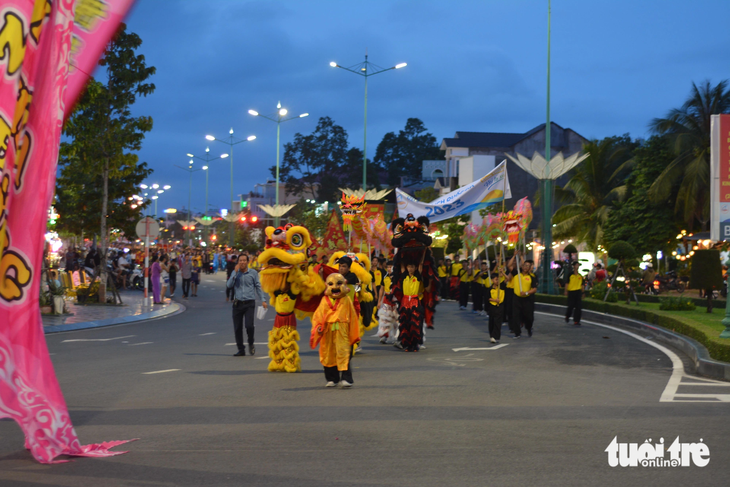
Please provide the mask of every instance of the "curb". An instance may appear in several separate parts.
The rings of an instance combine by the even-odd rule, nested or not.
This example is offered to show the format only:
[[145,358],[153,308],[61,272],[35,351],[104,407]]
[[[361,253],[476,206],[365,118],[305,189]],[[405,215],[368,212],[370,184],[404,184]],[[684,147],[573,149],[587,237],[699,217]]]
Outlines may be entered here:
[[173,303],[162,309],[136,315],[124,317],[78,323],[59,325],[43,325],[44,334],[48,334],[97,328],[139,322],[154,319],[173,316],[186,311],[186,307],[180,303]]
[[[730,381],[730,363],[721,362],[711,358],[707,349],[700,343],[693,339],[656,326],[632,319],[589,310],[581,310],[585,318],[604,324],[616,326],[621,328],[640,332],[659,342],[673,347],[683,352],[692,360],[695,368],[691,371],[698,375],[709,378]],[[557,315],[564,316],[567,306],[543,303],[535,303],[535,310]]]

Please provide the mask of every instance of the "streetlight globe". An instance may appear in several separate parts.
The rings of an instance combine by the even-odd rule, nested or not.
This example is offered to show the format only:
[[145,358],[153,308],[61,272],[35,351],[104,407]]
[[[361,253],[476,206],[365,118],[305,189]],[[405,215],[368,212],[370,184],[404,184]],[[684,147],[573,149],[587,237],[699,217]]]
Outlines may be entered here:
[[281,116],[285,116],[288,112],[289,111],[285,108],[281,108],[280,110],[279,108],[279,115]]
[[204,166],[203,165],[202,170],[207,170],[208,168],[207,164],[206,166]]
[[206,147],[206,150],[205,150],[207,154],[209,151],[209,147]]
[[336,67],[338,66],[336,62],[333,61],[329,63],[331,67]]
[[194,155],[190,153],[185,154],[189,157],[194,157]]
[[208,140],[213,141],[215,140],[215,137],[211,135],[207,135],[204,137]]
[[127,198],[131,201],[135,199],[131,196]]
[[141,183],[140,188],[145,189],[149,188],[148,187],[146,184],[142,184]]
[[165,190],[161,189],[156,192],[159,194],[161,194],[165,192],[163,191]]
[[159,188],[159,184],[156,183],[152,185],[152,189],[157,189]]
[[222,154],[221,157],[223,159],[228,157],[230,155],[228,154]]
[[258,112],[252,109],[248,110],[248,113],[253,116],[258,116],[259,114]]
[[229,130],[229,134],[232,135],[234,132],[232,128]]
[[299,118],[303,118],[309,116],[309,113],[304,113],[300,115]]
[[195,162],[191,159],[189,162],[190,165],[193,165],[194,163]]
[[156,195],[154,196],[152,196],[151,199],[154,200],[158,199],[158,196]]
[[163,186],[163,189],[167,190],[171,189],[171,185],[167,185]]
[[254,135],[252,135],[248,137],[247,138],[248,141],[252,141],[256,139],[256,136]]
[[399,69],[407,66],[407,63],[400,63],[395,66],[395,69]]

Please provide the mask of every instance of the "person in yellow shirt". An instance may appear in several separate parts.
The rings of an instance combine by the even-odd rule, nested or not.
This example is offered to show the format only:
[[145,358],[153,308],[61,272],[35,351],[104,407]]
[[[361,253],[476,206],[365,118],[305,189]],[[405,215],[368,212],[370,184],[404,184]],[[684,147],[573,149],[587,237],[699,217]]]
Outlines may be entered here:
[[[439,278],[441,286],[441,300],[447,300],[449,295],[449,279],[450,271],[447,266],[444,260],[441,259],[437,268],[437,274]],[[447,260],[450,266],[450,261],[448,258]]]
[[421,265],[417,270],[415,264],[408,264],[401,272],[400,288],[402,292],[402,298],[400,299],[399,316],[399,332],[397,346],[408,352],[417,352],[422,341],[422,330],[424,318],[424,310],[422,302],[423,286],[423,280],[421,276]]
[[580,263],[575,260],[572,264],[572,271],[565,289],[565,294],[568,298],[567,308],[565,320],[567,324],[573,313],[574,325],[580,326],[580,322],[582,313],[582,298],[584,287],[584,278],[579,272]]
[[483,305],[484,297],[484,279],[486,279],[486,261],[480,261],[478,260],[474,263],[472,275],[471,287],[473,306],[472,312],[475,314],[482,314],[484,309]]
[[511,326],[514,303],[514,298],[515,292],[513,287],[512,272],[515,267],[515,254],[509,261],[508,260],[506,265],[509,276],[505,278],[505,283],[504,287],[505,291],[505,306],[503,320]]
[[501,331],[503,316],[505,292],[500,285],[500,279],[495,277],[493,281],[492,288],[487,290],[489,297],[487,303],[489,318],[489,331],[491,343],[498,343],[501,338]]
[[460,281],[461,270],[463,266],[457,261],[451,266],[449,292],[451,300],[459,301]]
[[459,295],[460,309],[465,310],[467,309],[470,285],[471,285],[472,273],[471,259],[461,259],[461,267],[458,275],[459,277]]
[[382,291],[378,301],[378,315],[379,319],[378,326],[378,335],[381,344],[391,343],[395,343],[397,334],[399,317],[397,307],[393,300],[393,296],[391,292],[392,279],[393,261],[387,261],[386,266],[387,273],[384,274]]
[[538,281],[536,276],[531,272],[534,264],[532,260],[528,259],[521,263],[520,272],[513,266],[511,283],[514,291],[513,307],[511,321],[511,327],[514,334],[514,338],[520,338],[522,325],[527,330],[528,336],[532,337],[533,333],[532,329],[534,320],[534,304]]

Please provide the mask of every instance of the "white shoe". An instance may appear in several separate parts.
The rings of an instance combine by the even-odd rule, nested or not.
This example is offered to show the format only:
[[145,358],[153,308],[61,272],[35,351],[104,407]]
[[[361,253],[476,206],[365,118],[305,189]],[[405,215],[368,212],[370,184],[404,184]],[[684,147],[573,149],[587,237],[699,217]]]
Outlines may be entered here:
[[496,339],[492,337],[490,339],[491,344],[492,343],[496,343]]
[[352,387],[353,384],[348,382],[349,381],[342,380],[341,383],[343,388],[347,388]]
[[363,349],[361,349],[363,348],[358,346],[355,351],[357,353],[361,353]]
[[328,381],[325,387],[329,388],[332,387],[336,387],[337,384],[336,383],[332,381]]
[[384,336],[378,341],[382,344],[385,344],[388,338],[389,337]]
[[426,349],[425,345],[421,345],[420,344],[419,349]]

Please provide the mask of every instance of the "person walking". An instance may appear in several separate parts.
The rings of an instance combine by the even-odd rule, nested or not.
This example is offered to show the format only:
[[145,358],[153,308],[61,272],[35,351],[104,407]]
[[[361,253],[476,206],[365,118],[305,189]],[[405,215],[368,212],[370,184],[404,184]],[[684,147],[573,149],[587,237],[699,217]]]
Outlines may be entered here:
[[182,278],[182,287],[183,299],[187,299],[190,291],[190,284],[192,272],[192,263],[191,258],[188,251],[184,251],[180,258],[181,260],[180,267]]
[[573,270],[565,289],[565,294],[568,298],[566,315],[565,320],[567,324],[573,313],[574,325],[579,326],[582,324],[580,323],[582,312],[582,297],[584,290],[584,280],[579,271],[580,263],[576,261],[572,263]]
[[460,279],[461,271],[463,266],[458,260],[458,256],[456,256],[454,264],[451,266],[450,279],[450,292],[449,290],[450,299],[460,302]]
[[233,302],[232,313],[235,339],[238,351],[234,356],[246,356],[243,336],[244,318],[249,346],[249,355],[255,355],[254,334],[254,315],[256,299],[262,301],[263,308],[269,308],[264,298],[257,272],[249,267],[249,257],[245,254],[241,254],[227,282],[227,288],[233,289]]
[[170,298],[173,298],[176,288],[176,280],[178,268],[177,263],[177,259],[171,259],[169,267],[169,280]]
[[493,280],[491,289],[484,288],[488,295],[487,306],[489,318],[489,324],[488,326],[490,338],[490,342],[497,344],[501,338],[501,329],[503,321],[504,299],[505,293],[500,284],[500,276],[495,276],[495,279]]
[[161,270],[160,275],[161,292],[160,294],[162,303],[164,301],[166,292],[169,286],[169,267],[168,256],[165,254],[163,254],[159,262]]
[[461,267],[459,271],[459,293],[460,309],[466,310],[468,306],[469,293],[472,279],[472,271],[471,260],[462,259],[461,263]]
[[162,304],[160,294],[160,281],[161,267],[158,261],[158,256],[154,255],[152,258],[151,269],[151,281],[153,293],[153,304]]
[[487,278],[486,273],[486,261],[482,260],[482,261],[477,260],[474,262],[471,286],[473,306],[472,312],[475,314],[481,315],[484,310],[483,304],[484,296],[484,283]]
[[522,324],[528,333],[528,336],[532,337],[533,331],[535,293],[537,292],[537,287],[538,281],[536,276],[531,272],[534,262],[528,259],[522,263],[519,272],[515,265],[511,273],[514,292],[511,325],[514,338],[520,338]]
[[[441,294],[441,299],[445,301],[448,299],[449,292],[448,277],[450,270],[448,270],[447,265],[443,259],[441,259],[437,268],[437,274],[440,281],[441,287],[440,286]],[[447,259],[449,263],[450,265],[450,260]]]

